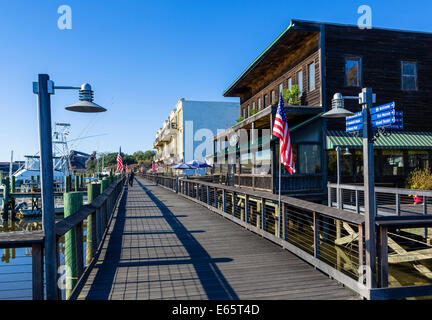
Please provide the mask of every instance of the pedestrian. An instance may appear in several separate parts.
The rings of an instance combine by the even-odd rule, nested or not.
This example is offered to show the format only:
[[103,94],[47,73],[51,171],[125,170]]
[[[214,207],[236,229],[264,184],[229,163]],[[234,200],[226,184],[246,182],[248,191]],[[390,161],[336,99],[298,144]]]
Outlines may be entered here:
[[134,173],[132,170],[129,175],[129,183],[132,188],[133,186],[134,177]]

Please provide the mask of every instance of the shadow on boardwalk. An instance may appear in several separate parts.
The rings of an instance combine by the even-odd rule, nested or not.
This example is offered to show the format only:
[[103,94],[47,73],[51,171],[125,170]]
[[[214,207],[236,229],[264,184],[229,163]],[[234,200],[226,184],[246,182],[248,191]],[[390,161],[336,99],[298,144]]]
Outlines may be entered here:
[[[144,185],[140,181],[136,180],[139,186],[146,194],[150,200],[138,206],[134,200],[134,206],[127,206],[129,187],[126,187],[115,218],[112,222],[114,224],[109,235],[106,253],[102,262],[96,267],[97,271],[85,299],[109,300],[120,268],[135,267],[141,267],[144,275],[150,266],[183,265],[191,265],[208,299],[213,300],[223,300],[240,299],[225,278],[216,263],[229,262],[233,259],[221,258],[213,259],[198,241],[194,238],[193,233],[205,231],[190,231],[179,221],[178,217]],[[186,252],[188,259],[180,259],[176,256],[168,257],[162,260],[152,260],[145,257],[138,259],[122,259],[122,252],[124,244],[124,236],[131,235],[148,235],[155,234],[163,236],[165,234],[174,234]],[[163,219],[172,230],[166,231],[143,229],[136,232],[125,232],[125,224],[127,219],[159,219]],[[145,210],[150,207],[159,209],[161,216],[129,217],[127,210]],[[164,250],[162,244],[155,246],[155,250]]]

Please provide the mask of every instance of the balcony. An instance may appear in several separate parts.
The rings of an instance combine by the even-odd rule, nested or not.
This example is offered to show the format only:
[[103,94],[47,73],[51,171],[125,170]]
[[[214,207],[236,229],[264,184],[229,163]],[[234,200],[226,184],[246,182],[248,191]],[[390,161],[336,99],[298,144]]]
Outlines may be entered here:
[[161,133],[160,138],[161,136],[161,140],[165,142],[169,142],[170,141],[172,137],[176,137],[178,133],[177,127],[175,123],[174,123],[165,127]]

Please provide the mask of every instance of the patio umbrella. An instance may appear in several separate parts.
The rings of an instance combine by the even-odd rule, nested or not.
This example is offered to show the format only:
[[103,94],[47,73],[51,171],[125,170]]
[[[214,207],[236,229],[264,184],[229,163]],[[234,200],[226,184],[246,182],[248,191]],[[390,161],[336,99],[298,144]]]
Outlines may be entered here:
[[196,167],[183,163],[182,163],[175,165],[170,167],[170,168],[175,169],[185,170],[190,169],[196,169]]
[[211,166],[204,162],[196,160],[191,160],[193,161],[186,162],[187,165],[192,166],[195,168],[204,168],[211,167]]

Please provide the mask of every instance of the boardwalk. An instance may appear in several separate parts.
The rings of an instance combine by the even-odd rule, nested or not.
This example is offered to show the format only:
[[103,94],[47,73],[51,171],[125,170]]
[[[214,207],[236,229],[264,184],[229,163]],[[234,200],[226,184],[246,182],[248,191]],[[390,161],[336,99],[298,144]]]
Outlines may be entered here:
[[139,177],[133,187],[126,189],[119,208],[112,221],[100,255],[96,264],[89,271],[78,295],[78,299],[182,299],[358,299],[357,295],[344,288],[300,259],[274,244],[211,212],[205,208],[172,192]]

